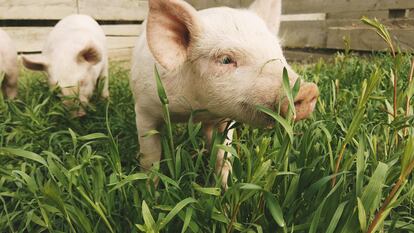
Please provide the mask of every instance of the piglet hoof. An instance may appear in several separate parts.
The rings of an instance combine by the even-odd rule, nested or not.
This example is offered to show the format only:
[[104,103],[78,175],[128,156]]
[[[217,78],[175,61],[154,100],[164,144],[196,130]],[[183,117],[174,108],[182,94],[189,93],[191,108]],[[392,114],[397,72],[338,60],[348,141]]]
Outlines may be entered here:
[[109,99],[110,93],[109,95],[109,91],[104,91],[106,90],[102,91],[101,96],[101,98],[105,100]]
[[86,116],[86,111],[84,109],[81,109],[73,111],[72,110],[71,114],[73,118],[81,118]]
[[226,191],[228,188],[228,180],[229,174],[230,174],[232,170],[232,166],[230,162],[225,160],[224,165],[220,164],[216,167],[216,174],[220,177],[221,181],[221,185],[224,191]]
[[8,98],[12,100],[16,98],[17,96],[17,88],[13,88],[7,87],[5,89],[5,94],[7,97]]

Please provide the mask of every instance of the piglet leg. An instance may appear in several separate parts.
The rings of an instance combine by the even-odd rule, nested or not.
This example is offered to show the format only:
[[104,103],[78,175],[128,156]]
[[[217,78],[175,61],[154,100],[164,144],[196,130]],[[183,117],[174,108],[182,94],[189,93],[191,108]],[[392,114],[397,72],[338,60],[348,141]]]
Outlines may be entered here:
[[[232,155],[228,153],[221,149],[219,149],[217,153],[217,156],[215,168],[216,175],[220,177],[221,179],[221,184],[224,189],[227,189],[227,183],[229,175],[232,170],[232,167],[229,159],[230,159]],[[212,141],[212,135],[214,127],[217,127],[217,125],[213,123],[206,123],[204,126],[204,132],[207,142],[208,145],[211,145]],[[231,145],[233,137],[234,129],[232,129],[227,131],[226,137],[223,143],[224,145],[229,146]],[[222,133],[226,130],[227,122],[220,123],[218,127],[218,131]],[[231,126],[235,123],[233,122],[229,125]]]
[[109,76],[108,67],[108,63],[106,63],[104,67],[100,78],[104,81],[104,84],[103,89],[101,95],[101,97],[105,99],[109,98]]
[[[2,90],[5,95],[6,96],[10,99],[14,99],[17,95],[18,89],[17,87],[18,83],[18,76],[16,71],[16,74],[5,74],[3,82]],[[0,74],[2,74],[1,71]]]
[[150,131],[158,128],[158,123],[154,119],[154,117],[145,114],[136,106],[135,111],[136,109],[136,123],[137,125],[140,149],[139,159],[142,170],[146,171],[150,170],[154,163],[159,162],[161,158],[161,140],[159,134],[151,135],[145,135]]

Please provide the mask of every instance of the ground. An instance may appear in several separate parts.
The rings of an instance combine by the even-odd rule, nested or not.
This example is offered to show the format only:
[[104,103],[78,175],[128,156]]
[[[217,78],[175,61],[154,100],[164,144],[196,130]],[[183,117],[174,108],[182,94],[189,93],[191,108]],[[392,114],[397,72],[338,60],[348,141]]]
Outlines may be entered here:
[[[225,149],[234,155],[233,170],[228,190],[222,190],[214,173],[215,156],[221,136],[217,133],[215,145],[208,149],[200,133],[200,124],[181,124],[172,126],[173,151],[166,130],[162,131],[164,149],[164,157],[159,170],[147,175],[140,171],[136,155],[138,150],[133,101],[128,82],[129,72],[116,64],[112,65],[110,75],[110,101],[104,101],[95,97],[86,117],[81,119],[71,118],[68,110],[63,107],[56,90],[49,90],[44,74],[22,71],[18,100],[12,101],[0,100],[0,232],[242,232],[365,232],[374,225],[383,232],[414,232],[414,180],[410,170],[414,160],[414,134],[412,109],[406,114],[406,96],[412,94],[408,80],[411,57],[403,54],[396,59],[382,53],[362,58],[351,54],[339,54],[331,61],[321,61],[315,64],[294,66],[305,79],[318,83],[321,93],[315,112],[310,119],[295,124],[290,121],[279,120],[272,129],[255,129],[243,124],[237,127],[233,146]],[[397,117],[393,117],[393,88],[392,69],[397,71],[398,82]],[[402,184],[390,204],[380,210],[399,178]],[[154,176],[160,177],[158,188],[154,188],[151,181]],[[384,213],[376,225],[371,223],[379,213]]]

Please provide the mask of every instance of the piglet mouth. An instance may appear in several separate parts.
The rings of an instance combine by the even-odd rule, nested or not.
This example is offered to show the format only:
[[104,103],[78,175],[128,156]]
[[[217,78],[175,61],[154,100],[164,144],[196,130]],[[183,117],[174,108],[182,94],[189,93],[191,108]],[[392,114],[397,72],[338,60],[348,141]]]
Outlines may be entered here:
[[232,118],[237,121],[245,123],[255,127],[263,128],[267,128],[272,125],[274,125],[274,119],[270,116],[258,109],[258,106],[259,106],[272,110],[274,110],[274,103],[263,103],[259,105],[254,105],[244,102],[242,103],[241,104],[241,109],[243,113],[243,117],[237,116],[239,117]]

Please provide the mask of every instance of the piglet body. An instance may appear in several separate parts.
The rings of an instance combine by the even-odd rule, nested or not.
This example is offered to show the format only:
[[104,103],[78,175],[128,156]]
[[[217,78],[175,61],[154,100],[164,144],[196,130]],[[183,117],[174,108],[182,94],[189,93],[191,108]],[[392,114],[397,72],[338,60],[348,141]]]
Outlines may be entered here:
[[[291,86],[299,77],[287,63],[276,34],[279,28],[281,0],[256,0],[249,9],[235,9],[220,7],[197,11],[183,0],[149,0],[150,10],[145,24],[146,30],[138,40],[134,53],[131,80],[131,86],[135,99],[135,108],[140,148],[140,163],[144,170],[148,169],[161,158],[160,135],[144,136],[146,132],[161,127],[163,122],[163,114],[153,74],[154,64],[158,67],[169,101],[169,109],[173,120],[178,121],[187,120],[193,110],[202,110],[196,117],[196,121],[203,121],[207,142],[211,142],[212,129],[215,127],[224,132],[224,121],[230,119],[261,127],[265,127],[272,124],[272,120],[265,114],[257,110],[258,105],[273,109],[279,103],[287,111],[287,103],[282,86],[283,67],[288,70]],[[295,100],[296,120],[307,118],[313,110],[319,93],[316,84],[302,82],[298,96]],[[219,150],[217,157],[216,172],[222,179],[222,184],[225,188],[231,167],[223,151]],[[230,145],[232,138],[232,130],[228,130],[224,143]]]
[[16,49],[13,42],[9,36],[5,31],[0,29],[0,73],[4,73],[4,79],[2,83],[0,83],[3,94],[7,97],[11,99],[15,98],[17,95],[18,70],[17,59],[17,54]]
[[[53,86],[58,85],[61,89],[63,96],[78,95],[81,103],[86,104],[92,95],[99,78],[103,79],[104,83],[104,88],[102,94],[105,98],[109,96],[108,85],[108,60],[106,38],[102,29],[96,21],[89,16],[85,15],[70,15],[59,21],[50,33],[44,45],[41,56],[34,58],[23,57],[23,64],[28,68],[33,70],[46,71],[48,75],[49,84]],[[76,114],[80,116],[85,114],[81,108]],[[70,102],[64,102],[70,104]]]

